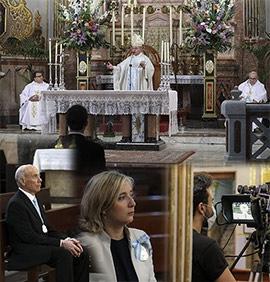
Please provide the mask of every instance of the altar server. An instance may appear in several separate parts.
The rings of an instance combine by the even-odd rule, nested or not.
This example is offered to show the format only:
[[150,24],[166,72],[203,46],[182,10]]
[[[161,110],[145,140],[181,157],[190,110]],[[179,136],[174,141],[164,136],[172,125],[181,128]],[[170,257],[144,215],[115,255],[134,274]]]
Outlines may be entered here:
[[41,114],[41,106],[39,102],[41,97],[41,91],[44,91],[48,89],[49,85],[43,81],[43,75],[42,71],[35,71],[33,75],[33,80],[35,80],[26,86],[23,91],[20,95],[20,102],[19,119],[19,123],[22,127],[23,130],[41,130],[41,126],[43,122],[43,118]]

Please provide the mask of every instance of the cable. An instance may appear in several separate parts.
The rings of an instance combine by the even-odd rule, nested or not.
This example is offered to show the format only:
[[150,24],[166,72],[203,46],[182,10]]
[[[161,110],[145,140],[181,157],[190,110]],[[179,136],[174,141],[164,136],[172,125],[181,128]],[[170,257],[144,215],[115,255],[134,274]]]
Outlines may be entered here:
[[231,233],[227,241],[222,249],[223,252],[224,250],[228,244],[236,228],[236,224],[235,223],[234,228]]

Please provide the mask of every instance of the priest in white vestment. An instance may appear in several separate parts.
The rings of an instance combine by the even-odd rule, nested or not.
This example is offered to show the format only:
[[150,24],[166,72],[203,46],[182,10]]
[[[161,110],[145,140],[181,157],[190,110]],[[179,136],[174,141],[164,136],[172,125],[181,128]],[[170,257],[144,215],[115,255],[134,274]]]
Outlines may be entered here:
[[248,103],[266,103],[267,101],[267,97],[266,90],[263,84],[259,81],[257,76],[257,72],[253,71],[249,73],[249,79],[244,82],[240,84],[238,88],[242,93],[239,99],[244,100]]
[[[267,101],[267,94],[266,90],[264,86],[258,79],[258,77],[257,72],[253,71],[252,70],[249,74],[249,79],[244,82],[240,84],[238,88],[242,93],[239,97],[239,99],[244,100],[248,103],[266,103]],[[261,131],[255,123],[252,123],[252,131],[254,130],[255,133],[260,133]],[[258,121],[262,122],[262,118],[258,118]]]
[[[151,61],[147,56],[142,53],[143,49],[142,47],[144,43],[143,39],[138,35],[134,33],[132,40],[132,55],[127,58],[116,66],[114,66],[110,63],[107,64],[107,68],[113,71],[113,78],[114,90],[153,90],[153,82],[152,82],[154,71],[154,67]],[[142,115],[138,114],[133,116],[132,129],[132,138],[130,131],[130,116],[122,116],[123,124],[123,128],[122,133],[123,135],[122,142],[144,142],[144,123]],[[148,116],[147,138],[146,142],[156,142],[155,133],[155,116],[149,115]],[[139,122],[140,126],[135,126]],[[140,128],[139,130],[136,128]]]
[[26,86],[23,91],[20,95],[20,102],[19,119],[19,123],[22,127],[23,130],[41,130],[41,126],[44,122],[41,113],[41,104],[40,106],[41,91],[47,90],[50,84],[43,82],[43,73],[40,71],[35,71],[33,75],[34,81]]
[[153,85],[152,80],[154,72],[154,67],[152,63],[148,57],[142,53],[142,46],[144,43],[142,39],[138,34],[134,34],[132,41],[132,55],[127,58],[116,66],[114,66],[110,63],[107,64],[107,68],[113,70],[113,76],[114,90],[153,90]]

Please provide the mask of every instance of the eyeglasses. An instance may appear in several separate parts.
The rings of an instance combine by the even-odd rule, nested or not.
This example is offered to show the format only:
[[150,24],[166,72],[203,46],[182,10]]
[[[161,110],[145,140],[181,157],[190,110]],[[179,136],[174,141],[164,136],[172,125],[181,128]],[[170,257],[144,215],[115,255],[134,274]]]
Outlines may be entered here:
[[35,76],[35,78],[38,77],[36,78],[43,77],[43,75],[42,75],[37,75],[39,76]]

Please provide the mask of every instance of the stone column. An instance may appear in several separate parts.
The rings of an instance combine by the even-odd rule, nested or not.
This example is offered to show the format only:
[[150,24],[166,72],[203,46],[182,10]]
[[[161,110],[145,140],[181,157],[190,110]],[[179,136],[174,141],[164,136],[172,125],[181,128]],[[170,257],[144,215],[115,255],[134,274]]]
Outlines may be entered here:
[[246,101],[239,101],[227,100],[222,103],[221,108],[221,112],[226,118],[226,151],[225,158],[229,161],[246,161]]
[[59,135],[62,136],[66,136],[68,132],[68,128],[66,118],[66,114],[60,113],[59,116]]
[[122,141],[125,142],[131,142],[131,116],[129,115],[122,115]]

